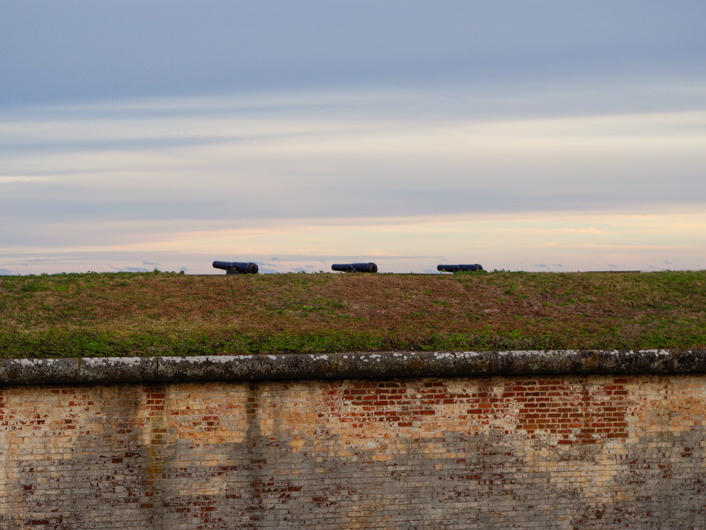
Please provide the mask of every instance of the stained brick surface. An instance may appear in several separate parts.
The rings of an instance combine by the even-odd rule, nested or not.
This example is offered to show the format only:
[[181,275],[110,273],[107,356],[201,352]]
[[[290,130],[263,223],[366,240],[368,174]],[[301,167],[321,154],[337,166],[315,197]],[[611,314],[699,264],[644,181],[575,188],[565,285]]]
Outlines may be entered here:
[[133,528],[474,528],[478,527],[559,528],[620,527],[643,528],[703,527],[706,516],[706,376],[574,376],[374,380],[96,385],[74,386],[8,386],[0,388],[0,527],[74,529]]

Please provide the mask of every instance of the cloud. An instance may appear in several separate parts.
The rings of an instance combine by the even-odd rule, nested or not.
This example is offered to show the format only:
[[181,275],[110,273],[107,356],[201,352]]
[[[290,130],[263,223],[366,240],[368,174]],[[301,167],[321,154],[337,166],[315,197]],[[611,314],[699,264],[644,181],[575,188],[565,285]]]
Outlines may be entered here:
[[[187,117],[168,114],[148,120],[97,116],[75,121],[71,109],[59,111],[54,121],[16,116],[14,127],[0,127],[0,151],[6,160],[0,182],[4,197],[2,214],[12,226],[64,222],[85,223],[84,233],[99,222],[214,220],[226,224],[304,217],[363,217],[456,214],[468,212],[586,210],[661,203],[675,205],[706,202],[706,190],[700,174],[706,160],[701,148],[706,138],[706,112],[697,111],[529,118],[450,116],[443,109],[431,116],[424,109],[436,96],[419,95],[397,98],[392,93],[360,95],[352,109],[346,94],[328,94],[325,104],[312,107],[313,95],[257,100],[247,104],[235,98],[185,102]],[[148,140],[171,128],[175,131],[154,144]],[[155,102],[155,107],[173,108],[173,104]],[[60,149],[53,137],[69,143]],[[215,118],[213,108],[228,109]],[[14,130],[30,131],[17,138]],[[406,112],[417,105],[421,110]]]
[[706,4],[679,2],[679,8],[650,0],[568,6],[559,0],[481,2],[448,0],[435,4],[413,0],[403,6],[366,0],[352,3],[276,2],[263,6],[237,1],[165,3],[108,0],[60,7],[18,3],[5,7],[0,25],[0,70],[12,73],[13,83],[0,84],[0,226],[13,228],[3,232],[0,265],[7,270],[145,269],[155,266],[208,273],[211,261],[225,255],[269,262],[264,269],[281,272],[318,264],[326,270],[328,258],[377,259],[383,270],[429,270],[442,254],[452,261],[489,263],[487,267],[535,269],[537,264],[568,270],[609,266],[647,268],[669,256],[675,267],[693,267],[704,248],[702,214],[706,201],[703,170],[706,165],[706,79],[702,72]]
[[[675,214],[665,211],[648,214],[603,211],[595,213],[560,212],[437,216],[361,219],[293,219],[271,222],[265,230],[255,232],[248,228],[219,230],[219,223],[200,225],[200,231],[179,231],[166,222],[153,226],[135,223],[134,230],[140,232],[141,244],[112,244],[109,238],[86,246],[78,234],[72,247],[49,240],[41,247],[18,249],[0,254],[0,267],[22,273],[133,270],[178,270],[185,268],[195,274],[218,274],[210,267],[214,259],[257,262],[262,273],[301,270],[329,271],[331,263],[375,261],[381,272],[422,272],[432,270],[439,263],[481,263],[486,270],[606,270],[610,265],[623,270],[647,270],[651,266],[674,269],[701,269],[706,248],[706,217],[703,207]],[[97,231],[110,231],[108,223]],[[72,230],[59,226],[57,232]],[[601,230],[586,230],[593,225]]]
[[587,80],[606,75],[646,75],[655,80],[700,69],[705,39],[700,22],[706,17],[706,8],[700,2],[679,2],[677,7],[655,0],[631,0],[568,5],[560,0],[478,2],[465,0],[444,0],[433,4],[420,0],[410,0],[403,5],[368,1],[326,3],[310,0],[269,2],[267,6],[240,1],[183,2],[109,0],[98,3],[82,2],[66,6],[19,3],[4,7],[0,28],[0,49],[9,50],[0,57],[0,69],[13,74],[13,82],[0,86],[0,100],[12,103],[189,94],[265,90],[284,86],[297,89],[352,87],[358,89],[385,86],[447,86],[458,83],[527,84],[570,77]]
[[114,267],[111,265],[110,267],[117,272],[149,272],[149,269],[141,267],[125,266],[127,267]]
[[162,266],[160,263],[151,262],[145,261],[143,261],[143,264],[155,270],[160,270]]

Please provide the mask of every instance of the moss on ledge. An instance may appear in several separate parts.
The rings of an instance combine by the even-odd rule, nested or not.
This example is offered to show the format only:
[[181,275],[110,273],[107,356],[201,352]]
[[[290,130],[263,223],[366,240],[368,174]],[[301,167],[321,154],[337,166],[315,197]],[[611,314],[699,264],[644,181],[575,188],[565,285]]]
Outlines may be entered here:
[[106,384],[144,382],[298,380],[446,377],[529,376],[553,374],[671,374],[706,373],[706,349],[694,350],[655,350],[529,351],[445,352],[408,352],[266,355],[225,356],[77,359],[0,359],[0,385],[47,384]]

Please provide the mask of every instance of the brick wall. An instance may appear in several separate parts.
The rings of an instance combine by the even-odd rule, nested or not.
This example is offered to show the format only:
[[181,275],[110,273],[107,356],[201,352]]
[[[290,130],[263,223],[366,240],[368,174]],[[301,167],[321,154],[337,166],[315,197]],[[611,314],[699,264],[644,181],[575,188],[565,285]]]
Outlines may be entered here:
[[582,376],[443,378],[319,381],[0,386],[0,528],[102,529],[107,528],[398,528],[472,528],[477,527],[558,528],[621,527],[644,528],[703,527],[706,516],[706,375]]

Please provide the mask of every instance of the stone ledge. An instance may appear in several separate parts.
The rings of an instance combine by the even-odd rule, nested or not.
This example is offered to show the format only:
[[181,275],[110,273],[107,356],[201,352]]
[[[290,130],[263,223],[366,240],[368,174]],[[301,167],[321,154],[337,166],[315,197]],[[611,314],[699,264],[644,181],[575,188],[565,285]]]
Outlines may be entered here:
[[412,352],[258,355],[178,357],[122,357],[55,359],[0,359],[0,385],[53,384],[101,384],[124,383],[222,381],[297,380],[450,377],[521,376],[573,374],[579,375],[594,374],[612,375],[627,374],[675,374],[706,373],[706,349],[654,350],[574,350],[552,351]]

